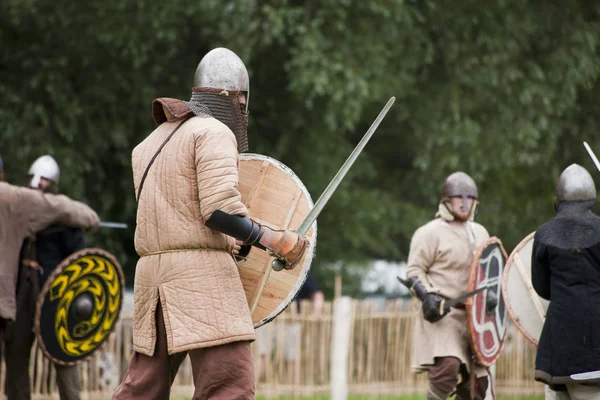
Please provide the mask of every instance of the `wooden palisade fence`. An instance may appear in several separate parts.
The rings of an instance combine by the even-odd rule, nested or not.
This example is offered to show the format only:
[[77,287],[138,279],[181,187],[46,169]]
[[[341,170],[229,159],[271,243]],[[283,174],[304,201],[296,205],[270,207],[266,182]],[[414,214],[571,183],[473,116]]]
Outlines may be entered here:
[[[414,375],[410,368],[413,318],[417,310],[413,303],[400,300],[386,301],[352,300],[350,312],[350,330],[349,345],[344,355],[347,365],[345,376],[348,394],[376,398],[380,396],[425,393],[426,374]],[[288,398],[331,394],[332,338],[334,327],[334,317],[332,303],[327,302],[319,315],[313,314],[311,303],[306,303],[299,314],[294,304],[273,322],[257,330],[258,340],[253,345],[257,379],[257,394],[268,397],[282,396]],[[132,315],[123,315],[118,327],[104,346],[88,361],[80,365],[83,387],[82,399],[109,399],[125,372],[132,349]],[[533,380],[535,349],[511,324],[503,352],[496,365],[496,392],[498,396],[544,394],[544,386]],[[32,355],[31,371],[33,398],[38,399],[58,399],[54,370],[35,345]],[[193,390],[189,360],[185,360],[173,385],[173,396],[190,397]],[[0,394],[4,387],[4,363],[0,377]]]

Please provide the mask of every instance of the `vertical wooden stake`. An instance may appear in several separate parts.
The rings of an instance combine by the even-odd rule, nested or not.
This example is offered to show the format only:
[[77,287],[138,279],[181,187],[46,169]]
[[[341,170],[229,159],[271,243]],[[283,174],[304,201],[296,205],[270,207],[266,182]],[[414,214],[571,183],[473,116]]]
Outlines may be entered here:
[[348,394],[348,360],[351,326],[351,317],[352,305],[350,297],[337,297],[334,302],[332,342],[331,371],[331,400],[347,400]]
[[337,298],[341,297],[342,289],[342,279],[340,274],[336,274],[335,278],[334,289],[334,297]]

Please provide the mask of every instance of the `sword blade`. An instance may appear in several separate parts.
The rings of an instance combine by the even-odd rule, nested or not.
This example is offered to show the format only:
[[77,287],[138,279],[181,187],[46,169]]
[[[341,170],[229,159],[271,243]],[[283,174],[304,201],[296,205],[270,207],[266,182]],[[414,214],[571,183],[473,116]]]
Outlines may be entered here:
[[600,370],[596,370],[598,371],[593,371],[581,373],[574,374],[570,375],[571,379],[578,381],[585,380],[596,379],[600,378]]
[[445,308],[449,309],[450,308],[455,305],[463,302],[468,298],[490,287],[488,286],[482,286],[470,292],[464,294],[456,298],[449,300],[445,302]]
[[[301,223],[296,231],[299,235],[305,235],[319,215],[339,185],[370,139],[373,135],[395,101],[395,97],[391,97],[372,124],[359,143],[355,148],[326,188],[321,195],[313,207],[305,218]],[[281,270],[284,263],[280,260],[274,260],[272,264],[275,270]]]
[[373,135],[395,101],[395,97],[391,97],[363,137],[321,195],[309,213],[299,226],[296,232],[302,235],[306,234],[312,224],[317,218],[329,200],[331,196],[337,188],[370,139]]
[[600,171],[600,162],[590,147],[587,143],[588,142],[583,142],[585,148],[592,159],[598,170]]
[[128,225],[124,223],[110,222],[100,222],[99,226],[102,228],[108,228],[125,229],[129,226]]

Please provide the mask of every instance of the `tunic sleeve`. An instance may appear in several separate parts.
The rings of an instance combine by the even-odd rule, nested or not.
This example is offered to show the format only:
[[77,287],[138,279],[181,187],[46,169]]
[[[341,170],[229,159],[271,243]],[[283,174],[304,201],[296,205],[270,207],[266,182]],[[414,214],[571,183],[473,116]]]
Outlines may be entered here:
[[411,240],[410,249],[408,258],[407,273],[407,277],[415,276],[424,284],[428,291],[436,291],[436,289],[431,283],[427,277],[429,269],[433,264],[435,259],[435,254],[437,243],[437,238],[429,231],[421,228],[416,231]]
[[44,194],[38,191],[26,188],[16,187],[15,191],[18,209],[22,213],[23,219],[29,233],[33,233],[43,229],[54,223],[82,229],[87,231],[97,229],[99,224],[99,217],[91,208],[81,202],[75,201],[63,195]]
[[222,129],[210,129],[196,139],[195,149],[197,178],[201,213],[205,221],[210,218],[214,211],[219,210],[231,214],[246,216],[248,211],[241,201],[241,195],[238,190],[238,172],[239,156],[234,135],[229,131]]

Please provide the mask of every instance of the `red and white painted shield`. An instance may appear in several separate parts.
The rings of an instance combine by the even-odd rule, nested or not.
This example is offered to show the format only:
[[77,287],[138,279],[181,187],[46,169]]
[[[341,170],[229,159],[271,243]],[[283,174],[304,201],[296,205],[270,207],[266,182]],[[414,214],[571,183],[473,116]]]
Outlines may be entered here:
[[468,292],[484,286],[489,287],[466,300],[466,305],[468,329],[473,354],[477,362],[485,366],[489,366],[493,364],[501,352],[507,329],[508,315],[501,288],[503,272],[507,255],[500,240],[496,237],[492,237],[476,251],[471,268],[468,285]]

